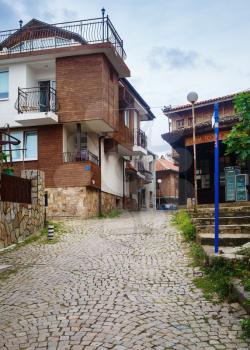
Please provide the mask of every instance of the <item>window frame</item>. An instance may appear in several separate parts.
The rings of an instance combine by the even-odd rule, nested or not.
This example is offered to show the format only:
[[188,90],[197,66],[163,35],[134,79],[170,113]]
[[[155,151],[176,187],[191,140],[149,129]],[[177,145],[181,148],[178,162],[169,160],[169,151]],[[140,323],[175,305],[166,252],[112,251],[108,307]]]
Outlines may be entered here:
[[[34,129],[29,129],[31,130],[23,130],[17,131],[19,130],[12,131],[11,130],[10,135],[15,137],[21,141],[20,145],[18,145],[18,147],[20,154],[20,158],[16,159],[12,159],[12,161],[13,163],[26,161],[37,161],[38,159],[38,130]],[[26,147],[26,141],[27,137],[26,135],[30,133],[36,133],[36,139],[37,143],[36,152],[36,157],[30,157],[32,158],[26,157],[26,150],[23,149]],[[4,146],[3,145],[3,150],[6,154],[10,154],[9,153],[8,145]],[[21,134],[21,138],[17,135],[15,135],[20,133]]]
[[[176,128],[179,129],[184,128],[185,124],[185,119],[183,118],[181,119],[177,119],[176,122]],[[180,125],[181,122],[182,125]]]
[[128,129],[130,126],[130,114],[128,109],[127,109],[125,110],[124,111],[124,124]]
[[23,155],[24,155],[23,160],[26,161],[37,161],[38,159],[38,131],[36,130],[24,130],[23,133],[23,148],[27,148],[26,147],[27,134],[32,134],[32,133],[34,134],[35,132],[36,136],[36,155],[35,157],[31,157],[31,158],[26,157],[26,151],[28,150],[24,150]]
[[6,97],[1,98],[0,96],[0,101],[4,101],[9,100],[9,69],[5,68],[6,69],[2,68],[4,69],[0,69],[0,75],[1,77],[1,73],[7,73],[8,75],[8,90],[6,91],[8,95],[7,97]]

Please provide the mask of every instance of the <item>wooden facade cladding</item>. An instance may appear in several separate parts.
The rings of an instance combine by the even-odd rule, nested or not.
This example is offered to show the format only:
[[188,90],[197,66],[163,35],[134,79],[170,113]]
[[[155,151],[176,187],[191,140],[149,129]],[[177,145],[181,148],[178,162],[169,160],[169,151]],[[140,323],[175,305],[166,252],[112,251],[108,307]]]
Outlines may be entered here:
[[[130,119],[129,123],[129,127],[126,126],[124,122],[124,112],[120,110],[119,117],[119,124],[118,131],[113,133],[112,132],[112,137],[117,143],[122,145],[128,149],[128,150],[132,150],[133,148],[134,142],[134,124],[133,115],[132,111],[129,111],[129,119]],[[136,126],[135,126],[136,129],[138,127]]]
[[83,162],[63,163],[63,129],[62,125],[51,125],[49,126],[41,126],[34,128],[24,129],[27,130],[37,130],[38,134],[38,161],[33,161],[15,162],[14,167],[15,175],[20,175],[22,169],[37,169],[45,172],[45,187],[69,187],[74,186],[78,187],[83,186],[89,186],[95,188],[100,188],[101,183],[100,174],[100,167],[92,162]]
[[[192,112],[191,109],[188,110],[179,111],[175,114],[169,115],[172,120],[172,129],[173,131],[180,128],[186,128],[192,126]],[[196,124],[203,123],[211,120],[213,114],[214,108],[214,104],[209,104],[211,105],[199,106],[199,105],[195,107],[195,114]],[[235,112],[234,107],[232,101],[224,101],[219,103],[219,112],[220,118],[229,117],[235,115]],[[180,127],[177,123],[182,120],[184,120],[184,125]]]
[[117,74],[109,64],[107,60],[103,54],[92,54],[94,55],[77,56],[57,58],[56,63],[57,96],[60,107],[59,116],[59,122],[79,122],[87,120],[103,120],[114,129],[117,129],[118,113],[118,78]]

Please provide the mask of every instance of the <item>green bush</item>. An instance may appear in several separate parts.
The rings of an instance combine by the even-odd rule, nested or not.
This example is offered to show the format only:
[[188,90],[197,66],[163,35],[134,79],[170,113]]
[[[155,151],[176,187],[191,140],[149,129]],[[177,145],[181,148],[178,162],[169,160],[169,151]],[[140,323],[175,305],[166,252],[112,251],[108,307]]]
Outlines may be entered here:
[[109,212],[104,214],[103,212],[99,217],[100,219],[105,218],[115,218],[120,216],[122,212],[121,210],[114,209]]
[[201,244],[194,242],[190,242],[190,247],[191,255],[193,259],[194,266],[203,266],[204,264],[205,258],[205,254],[203,249],[201,245]]
[[246,319],[241,320],[241,325],[243,333],[243,334],[246,338],[250,338],[250,317],[249,317]]
[[188,214],[185,210],[180,210],[175,214],[173,218],[173,222],[181,231],[186,241],[194,241],[196,237],[195,232],[195,227],[192,223],[190,218]]
[[194,283],[197,287],[203,289],[204,295],[207,299],[212,299],[216,293],[220,300],[228,299],[232,299],[231,290],[231,277],[233,274],[233,270],[231,264],[223,259],[219,257],[213,259],[212,265],[209,267],[204,269],[204,276],[194,279]]

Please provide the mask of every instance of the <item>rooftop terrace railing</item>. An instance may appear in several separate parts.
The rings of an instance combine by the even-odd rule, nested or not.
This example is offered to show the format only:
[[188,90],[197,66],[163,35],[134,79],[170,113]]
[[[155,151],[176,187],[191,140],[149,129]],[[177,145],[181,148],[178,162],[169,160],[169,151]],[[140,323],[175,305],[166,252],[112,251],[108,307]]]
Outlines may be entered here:
[[6,31],[0,31],[0,55],[13,54],[24,52],[29,52],[47,49],[99,43],[109,42],[114,46],[116,53],[123,59],[127,58],[123,46],[123,42],[113,25],[108,16],[102,16],[104,17],[77,21],[52,24],[49,24],[34,20],[20,28]]

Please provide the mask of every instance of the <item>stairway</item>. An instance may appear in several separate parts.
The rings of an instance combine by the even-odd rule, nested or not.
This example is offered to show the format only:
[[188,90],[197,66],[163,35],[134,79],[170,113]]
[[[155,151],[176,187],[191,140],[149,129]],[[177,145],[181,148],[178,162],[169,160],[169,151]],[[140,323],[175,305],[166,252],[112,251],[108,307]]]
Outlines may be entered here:
[[[238,246],[250,242],[250,202],[246,202],[242,203],[236,203],[230,204],[224,203],[220,205],[220,210],[219,245],[223,247],[228,246]],[[196,228],[196,239],[203,245],[210,246],[214,245],[214,208],[209,205],[199,205],[196,212],[191,211],[189,212],[192,218],[192,221]]]

